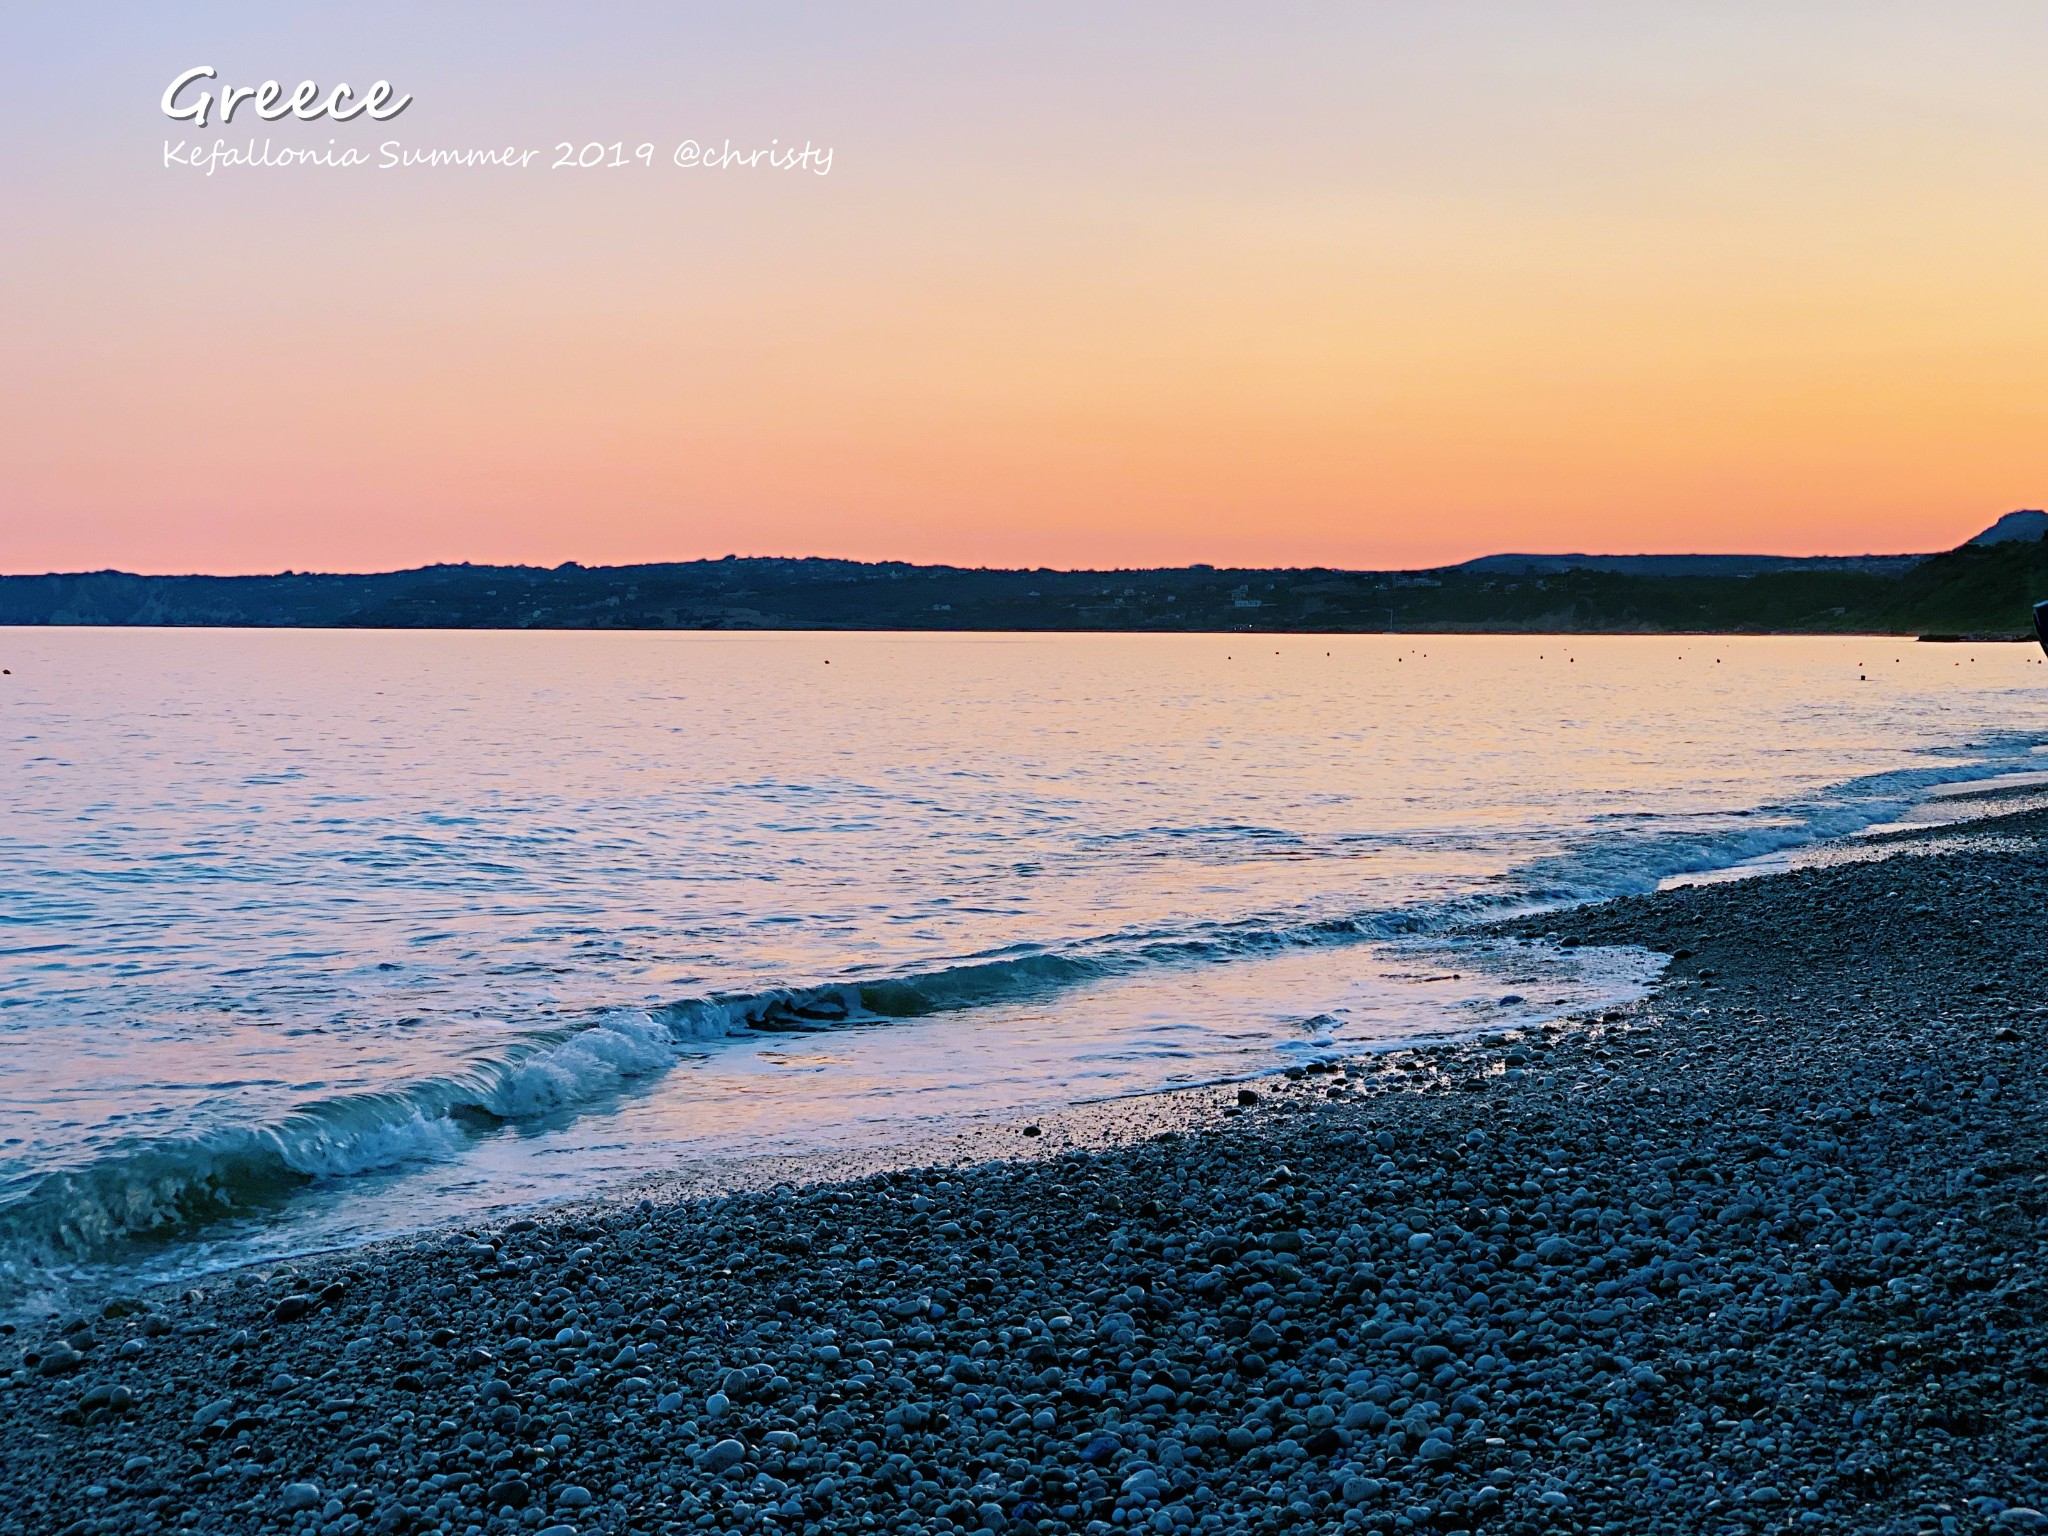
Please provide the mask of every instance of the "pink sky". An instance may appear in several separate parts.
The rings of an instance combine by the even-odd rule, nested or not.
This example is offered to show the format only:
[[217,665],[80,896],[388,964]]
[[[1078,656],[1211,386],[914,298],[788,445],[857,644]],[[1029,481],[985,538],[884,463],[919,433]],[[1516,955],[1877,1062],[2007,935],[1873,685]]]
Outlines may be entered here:
[[[0,355],[0,571],[380,569],[442,560],[602,563],[758,553],[1069,566],[1187,563],[1426,565],[1502,550],[1857,552],[1947,548],[2013,507],[2048,501],[2048,27],[2037,7],[1728,9],[1682,17],[1639,7],[1510,5],[1446,8],[1057,6],[1005,9],[597,6],[569,24],[541,7],[293,16],[250,5],[134,9],[126,27],[50,13],[5,24],[51,70],[27,86],[25,153],[0,174],[16,231],[0,261],[10,336]],[[236,82],[390,78],[416,102],[393,124],[262,126],[278,144],[532,145],[655,142],[658,166],[601,172],[165,170],[157,95],[178,70],[203,61]],[[679,140],[726,136],[831,143],[832,175],[682,172],[666,162]]]

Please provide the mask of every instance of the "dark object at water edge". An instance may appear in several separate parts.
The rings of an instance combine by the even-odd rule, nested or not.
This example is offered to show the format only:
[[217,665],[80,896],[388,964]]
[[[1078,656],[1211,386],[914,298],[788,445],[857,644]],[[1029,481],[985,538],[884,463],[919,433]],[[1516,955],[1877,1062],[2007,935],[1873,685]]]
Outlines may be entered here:
[[2035,605],[2033,612],[2035,634],[2044,651],[2048,653],[2048,601]]

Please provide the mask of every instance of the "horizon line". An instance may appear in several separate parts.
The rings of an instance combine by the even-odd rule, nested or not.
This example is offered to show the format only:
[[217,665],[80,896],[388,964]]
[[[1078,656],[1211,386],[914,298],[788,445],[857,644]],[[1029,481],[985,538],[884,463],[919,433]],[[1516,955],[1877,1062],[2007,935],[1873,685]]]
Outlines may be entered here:
[[1197,572],[1237,573],[1324,572],[1343,574],[1422,574],[1460,569],[1494,560],[1753,560],[1800,564],[1849,561],[1924,560],[1947,550],[1788,555],[1754,551],[1617,552],[1502,551],[1436,565],[1387,567],[1311,564],[1239,565],[1197,561],[1172,564],[1099,566],[1001,565],[827,555],[737,554],[590,564],[572,559],[552,564],[463,560],[430,560],[414,565],[365,570],[283,568],[271,571],[141,571],[109,566],[87,569],[0,572],[0,580],[32,580],[119,576],[143,580],[272,580],[292,578],[359,578],[408,574],[439,569],[501,570],[550,573],[572,571],[595,572],[734,563],[805,563],[971,572],[1068,575]]

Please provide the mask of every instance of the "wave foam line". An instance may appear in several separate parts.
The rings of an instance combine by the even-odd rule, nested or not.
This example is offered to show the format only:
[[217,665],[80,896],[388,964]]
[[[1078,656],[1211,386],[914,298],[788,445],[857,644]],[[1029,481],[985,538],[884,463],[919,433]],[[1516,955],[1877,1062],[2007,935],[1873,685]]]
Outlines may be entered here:
[[1668,876],[1736,865],[1772,852],[1854,832],[1900,812],[1934,786],[1997,776],[2028,755],[2039,738],[2016,738],[1978,747],[1983,757],[1868,776],[1801,804],[1761,807],[1676,827],[1639,822],[1557,856],[1529,862],[1486,891],[1403,909],[1294,920],[1255,918],[1178,932],[1132,931],[1045,949],[994,954],[919,973],[683,1000],[653,1012],[610,1012],[577,1029],[529,1037],[511,1052],[457,1075],[306,1106],[276,1122],[121,1148],[91,1164],[22,1180],[0,1195],[0,1289],[38,1266],[103,1258],[132,1243],[171,1240],[216,1220],[275,1209],[308,1184],[458,1157],[475,1127],[574,1112],[673,1066],[684,1048],[721,1039],[881,1024],[1051,993],[1149,966],[1221,962],[1291,949],[1438,934],[1483,916],[1595,900],[1650,888]]
[[466,1124],[527,1120],[576,1108],[620,1088],[626,1081],[664,1071],[677,1060],[675,1036],[647,1014],[613,1013],[573,1033],[535,1038],[522,1050],[454,1077],[431,1079],[390,1091],[352,1095],[306,1106],[271,1124],[225,1128],[202,1136],[144,1142],[115,1150],[94,1162],[25,1180],[0,1200],[0,1278],[51,1263],[104,1257],[133,1242],[172,1239],[211,1222],[275,1208],[310,1183],[455,1158],[470,1139]]

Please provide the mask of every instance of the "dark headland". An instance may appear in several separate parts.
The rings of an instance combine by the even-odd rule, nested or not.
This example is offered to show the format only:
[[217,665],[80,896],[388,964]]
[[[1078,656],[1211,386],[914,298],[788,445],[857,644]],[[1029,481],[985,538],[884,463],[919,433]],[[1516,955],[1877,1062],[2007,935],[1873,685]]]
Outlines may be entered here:
[[1031,1126],[991,1123],[978,1150],[851,1176],[627,1202],[223,1277],[199,1293],[146,1296],[28,1326],[0,1343],[0,1532],[48,1533],[576,1533],[1078,1532],[1999,1533],[2048,1529],[2048,1012],[2047,812],[1871,841],[1800,872],[1622,900],[1523,923],[1530,938],[1653,946],[1673,963],[1643,1004],[1451,1046],[1329,1061],[1246,1090],[1204,1088]]
[[1969,544],[1940,555],[1843,557],[1502,555],[1428,571],[1178,568],[1085,571],[985,569],[821,559],[743,558],[614,567],[441,565],[391,573],[239,576],[147,576],[110,572],[0,577],[0,625],[111,625],[521,629],[768,629],[1203,632],[1867,633],[2020,639],[2029,632],[2031,605],[2048,594],[2048,544],[2030,521],[2015,513]]

